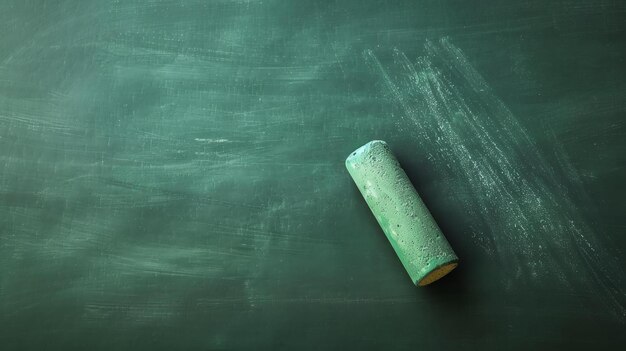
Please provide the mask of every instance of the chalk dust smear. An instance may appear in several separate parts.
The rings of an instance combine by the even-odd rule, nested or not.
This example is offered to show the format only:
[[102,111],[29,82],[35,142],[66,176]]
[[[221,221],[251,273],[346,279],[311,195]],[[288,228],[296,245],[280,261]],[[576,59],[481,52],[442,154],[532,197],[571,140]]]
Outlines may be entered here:
[[557,148],[559,164],[555,165],[548,162],[517,118],[496,95],[463,52],[446,37],[436,42],[427,41],[424,45],[424,55],[412,61],[400,50],[394,50],[391,62],[380,59],[371,49],[362,53],[368,64],[384,83],[384,94],[388,95],[399,108],[403,131],[410,134],[416,146],[429,151],[428,158],[433,174],[452,179],[451,187],[457,199],[467,211],[476,228],[469,228],[475,244],[500,263],[501,280],[507,290],[552,279],[565,289],[598,294],[617,318],[624,321],[626,314],[623,274],[617,261],[599,241],[598,234],[582,217],[558,174],[571,173],[572,167],[567,162],[567,156]]

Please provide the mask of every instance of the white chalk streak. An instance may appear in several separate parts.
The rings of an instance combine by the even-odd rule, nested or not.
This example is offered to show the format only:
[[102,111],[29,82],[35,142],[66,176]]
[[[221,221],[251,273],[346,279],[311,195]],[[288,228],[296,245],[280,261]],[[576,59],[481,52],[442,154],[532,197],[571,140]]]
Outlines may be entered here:
[[403,124],[408,126],[417,143],[424,149],[432,150],[429,157],[435,173],[452,177],[458,200],[478,223],[472,236],[477,246],[483,248],[488,255],[495,254],[502,267],[502,280],[506,287],[511,289],[519,284],[538,283],[548,275],[566,288],[575,288],[600,294],[610,310],[623,320],[626,315],[623,292],[617,287],[623,286],[622,277],[615,260],[596,239],[598,234],[584,221],[555,171],[566,162],[566,175],[574,169],[568,164],[566,155],[557,155],[560,165],[553,165],[547,161],[517,118],[496,95],[463,52],[445,37],[437,43],[425,42],[425,54],[413,64],[400,49],[393,52],[393,64],[384,65],[371,50],[364,51],[364,57],[372,69],[379,74],[386,87],[385,91],[401,106]]

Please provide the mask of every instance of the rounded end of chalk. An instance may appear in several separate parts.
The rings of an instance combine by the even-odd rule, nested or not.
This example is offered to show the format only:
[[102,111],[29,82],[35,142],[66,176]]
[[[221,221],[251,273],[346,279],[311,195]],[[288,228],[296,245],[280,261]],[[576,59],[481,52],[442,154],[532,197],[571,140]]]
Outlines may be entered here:
[[427,274],[427,275],[415,284],[418,286],[425,286],[430,284],[438,280],[448,274],[458,266],[458,261],[456,262],[452,262],[444,264],[436,268]]
[[388,148],[388,146],[386,142],[382,140],[373,140],[353,151],[346,159],[345,163],[348,165],[355,159],[360,157],[363,154],[368,152],[366,151],[372,148],[381,147]]

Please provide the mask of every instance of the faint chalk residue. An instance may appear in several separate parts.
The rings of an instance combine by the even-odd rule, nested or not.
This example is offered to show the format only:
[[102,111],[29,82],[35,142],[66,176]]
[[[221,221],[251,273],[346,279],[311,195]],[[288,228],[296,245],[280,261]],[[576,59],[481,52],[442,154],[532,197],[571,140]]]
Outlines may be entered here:
[[198,142],[207,143],[226,143],[231,141],[227,139],[219,139],[201,138],[195,138],[194,140]]
[[549,164],[524,128],[513,114],[496,95],[460,49],[446,37],[435,43],[427,41],[424,46],[426,54],[413,63],[400,50],[394,50],[393,63],[385,65],[370,49],[364,52],[365,59],[373,70],[380,75],[389,93],[402,110],[403,123],[419,145],[432,152],[427,156],[436,173],[453,176],[458,182],[457,196],[474,220],[473,237],[476,244],[490,254],[495,254],[502,265],[503,281],[508,289],[521,283],[539,282],[538,276],[551,276],[565,288],[592,292],[601,295],[609,308],[622,322],[626,316],[626,308],[623,277],[616,259],[609,254],[597,239],[597,233],[582,219],[557,172],[559,166],[568,174],[573,170],[564,153],[557,148],[559,165]]

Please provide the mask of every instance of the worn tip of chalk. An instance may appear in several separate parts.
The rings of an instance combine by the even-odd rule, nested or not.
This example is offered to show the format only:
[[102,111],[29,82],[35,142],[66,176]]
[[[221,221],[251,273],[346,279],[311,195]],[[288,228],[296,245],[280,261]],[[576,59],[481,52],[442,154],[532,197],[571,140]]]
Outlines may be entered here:
[[346,167],[399,258],[415,285],[422,286],[430,284],[446,275],[458,266],[458,258],[447,241],[430,213],[387,144],[381,140],[374,140],[355,150],[346,158]]
[[350,168],[350,166],[354,167],[360,162],[362,154],[367,154],[370,149],[379,147],[388,149],[388,146],[386,142],[381,140],[373,140],[360,147],[354,151],[345,159],[346,167]]

